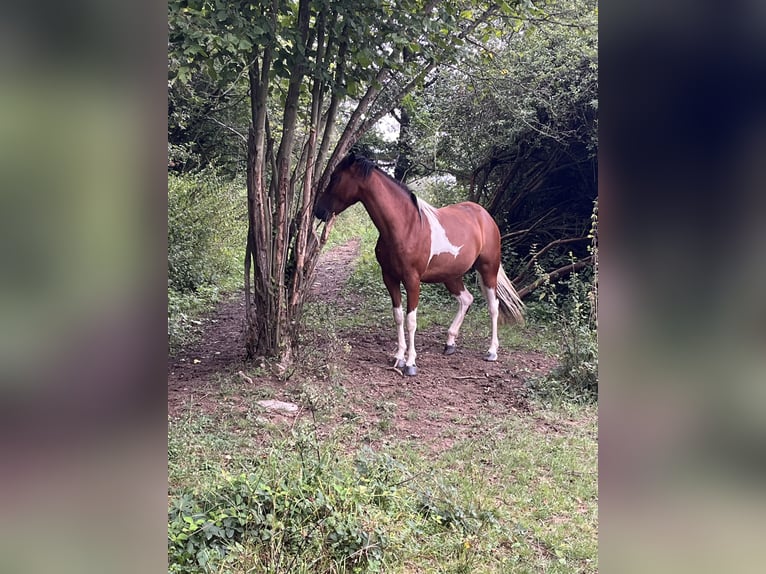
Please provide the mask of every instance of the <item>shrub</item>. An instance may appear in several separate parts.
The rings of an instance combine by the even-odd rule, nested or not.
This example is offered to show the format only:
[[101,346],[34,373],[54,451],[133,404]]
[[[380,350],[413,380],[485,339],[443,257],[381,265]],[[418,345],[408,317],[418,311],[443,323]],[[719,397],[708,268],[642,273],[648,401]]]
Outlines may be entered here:
[[246,231],[246,203],[240,187],[208,171],[194,175],[168,176],[168,332],[169,348],[172,353],[192,339],[199,325],[198,316],[210,308],[219,298],[220,292],[233,290],[240,284],[242,273],[242,248]]
[[[555,285],[546,280],[541,290],[540,303],[533,307],[535,316],[546,321],[555,334],[560,363],[544,380],[534,383],[533,387],[537,394],[545,398],[560,398],[581,402],[596,401],[598,392],[598,348],[593,280],[589,281],[585,275],[577,272],[572,272],[566,280]],[[537,271],[538,276],[547,277],[542,269],[538,264]]]
[[272,449],[243,467],[243,472],[234,476],[227,474],[195,491],[185,489],[174,494],[168,508],[168,573],[202,574],[208,572],[245,571],[272,573],[368,573],[384,571],[388,562],[399,553],[413,553],[412,544],[422,544],[429,537],[440,536],[444,542],[481,536],[485,529],[498,524],[493,513],[464,502],[457,489],[440,479],[433,484],[390,456],[364,447],[352,458],[339,456],[337,445],[319,445],[315,433],[299,427]]
[[208,171],[200,174],[168,177],[168,288],[183,293],[195,292],[203,285],[221,285],[235,276],[241,264],[238,260],[241,247],[244,243],[246,204],[241,192],[235,184],[225,181]]
[[[197,573],[217,571],[223,563],[241,561],[244,552],[250,552],[258,571],[291,572],[311,566],[311,571],[375,572],[379,570],[387,538],[371,515],[397,492],[384,480],[391,478],[377,467],[372,456],[361,460],[356,470],[341,468],[325,453],[318,453],[310,437],[295,435],[253,472],[227,477],[225,481],[200,493],[182,493],[171,503],[168,514],[168,541],[169,573]],[[291,455],[297,450],[301,454],[298,459]]]

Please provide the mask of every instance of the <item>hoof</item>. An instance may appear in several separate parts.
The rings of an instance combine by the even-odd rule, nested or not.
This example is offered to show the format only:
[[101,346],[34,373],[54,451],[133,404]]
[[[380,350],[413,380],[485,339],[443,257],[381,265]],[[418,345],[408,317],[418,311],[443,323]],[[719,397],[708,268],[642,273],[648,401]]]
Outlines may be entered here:
[[404,359],[395,359],[394,367],[398,369],[404,369],[405,367],[405,363]]
[[489,362],[493,362],[497,361],[497,354],[495,353],[489,353],[489,352],[484,356],[484,360]]
[[404,366],[403,370],[403,374],[406,376],[413,376],[417,375],[417,367],[414,365],[410,366]]
[[444,355],[451,355],[455,353],[456,351],[456,345],[445,345],[443,352]]

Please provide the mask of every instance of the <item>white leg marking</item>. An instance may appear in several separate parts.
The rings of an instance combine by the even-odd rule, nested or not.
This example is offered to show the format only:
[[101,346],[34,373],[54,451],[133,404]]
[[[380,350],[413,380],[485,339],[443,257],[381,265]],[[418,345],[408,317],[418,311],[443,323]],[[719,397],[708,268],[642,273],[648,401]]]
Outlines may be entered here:
[[474,298],[468,290],[464,289],[460,294],[454,296],[458,303],[458,310],[455,317],[448,330],[447,346],[454,346],[456,339],[465,316]]
[[409,344],[406,363],[407,366],[411,366],[415,365],[416,358],[417,354],[415,350],[415,346],[414,341],[417,324],[417,307],[407,314],[407,327],[409,339]]
[[492,332],[490,346],[487,353],[487,360],[496,360],[499,343],[498,336],[498,329],[499,301],[496,295],[495,289],[489,289],[483,288],[484,293],[487,300],[491,322]]
[[406,346],[404,328],[404,316],[402,307],[393,307],[393,314],[397,329],[398,346],[395,354],[396,364],[398,364],[404,361]]

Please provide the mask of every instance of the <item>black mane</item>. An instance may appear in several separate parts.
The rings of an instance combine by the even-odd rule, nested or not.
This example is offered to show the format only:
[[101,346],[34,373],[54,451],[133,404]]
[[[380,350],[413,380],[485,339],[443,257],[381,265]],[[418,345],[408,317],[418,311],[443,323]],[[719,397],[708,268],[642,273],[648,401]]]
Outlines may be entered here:
[[392,182],[403,191],[408,194],[414,205],[418,207],[417,198],[412,190],[405,184],[397,180],[388,174],[367,157],[355,155],[354,153],[350,153],[341,161],[337,168],[339,171],[347,169],[352,165],[356,165],[361,171],[363,179],[368,178],[371,172],[375,170]]

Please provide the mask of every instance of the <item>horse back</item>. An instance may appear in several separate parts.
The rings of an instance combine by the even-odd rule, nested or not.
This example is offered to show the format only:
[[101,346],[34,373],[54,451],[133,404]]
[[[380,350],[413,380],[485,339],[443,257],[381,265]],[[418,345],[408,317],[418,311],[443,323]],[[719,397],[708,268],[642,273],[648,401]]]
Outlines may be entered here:
[[483,206],[473,202],[462,202],[443,207],[437,210],[440,221],[445,228],[450,241],[458,245],[462,243],[476,249],[476,255],[489,251],[493,253],[500,250],[500,234],[497,225],[492,217]]
[[464,274],[478,263],[484,266],[488,265],[496,270],[500,260],[500,235],[496,224],[487,211],[481,206],[472,202],[463,202],[436,209],[436,215],[450,245],[458,249],[456,254],[454,248],[447,252],[441,253],[432,257],[422,275],[423,282],[441,282]]

